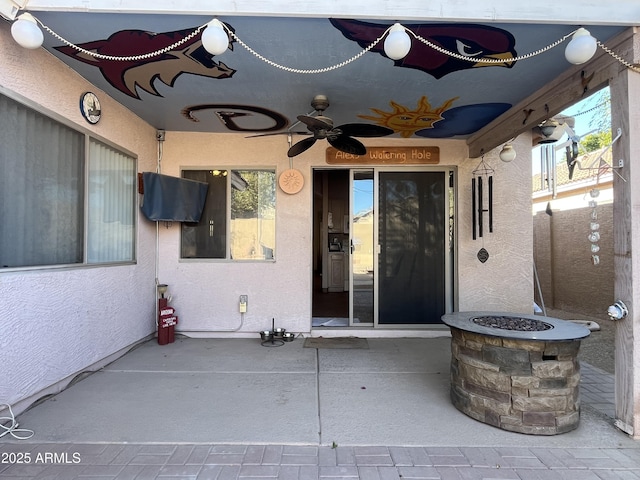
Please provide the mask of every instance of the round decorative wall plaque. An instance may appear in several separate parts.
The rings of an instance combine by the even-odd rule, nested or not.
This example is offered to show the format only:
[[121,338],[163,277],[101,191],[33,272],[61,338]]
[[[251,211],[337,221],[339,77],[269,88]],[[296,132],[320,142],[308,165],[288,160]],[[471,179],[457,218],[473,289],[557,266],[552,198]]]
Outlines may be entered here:
[[303,188],[304,184],[304,178],[301,172],[295,169],[287,169],[280,174],[278,182],[280,187],[282,191],[288,194],[296,194]]
[[101,108],[99,100],[97,96],[92,92],[85,92],[80,99],[80,110],[82,115],[90,124],[94,124],[98,123],[101,117]]

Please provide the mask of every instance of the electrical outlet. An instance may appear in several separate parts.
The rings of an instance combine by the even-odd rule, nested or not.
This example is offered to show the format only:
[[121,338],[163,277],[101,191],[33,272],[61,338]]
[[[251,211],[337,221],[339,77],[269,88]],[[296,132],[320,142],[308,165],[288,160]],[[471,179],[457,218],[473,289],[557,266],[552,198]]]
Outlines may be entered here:
[[246,295],[240,295],[239,305],[239,309],[240,313],[245,313],[247,312],[247,308],[248,296]]

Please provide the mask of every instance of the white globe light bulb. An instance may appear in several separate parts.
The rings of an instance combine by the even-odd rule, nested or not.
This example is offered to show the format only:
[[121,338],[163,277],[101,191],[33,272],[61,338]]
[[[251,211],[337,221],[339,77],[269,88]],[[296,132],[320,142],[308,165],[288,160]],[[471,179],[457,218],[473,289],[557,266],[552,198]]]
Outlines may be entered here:
[[597,42],[595,38],[590,35],[589,31],[583,28],[579,28],[574,34],[571,41],[570,41],[565,50],[565,57],[570,63],[578,65],[586,62],[592,58],[597,49]]
[[500,150],[499,156],[502,161],[507,163],[513,161],[516,157],[516,152],[512,145],[510,144],[505,144],[501,151]]
[[44,38],[43,34],[33,16],[28,13],[22,13],[11,26],[11,32],[14,39],[18,44],[24,48],[31,49],[37,49],[43,44]]
[[201,40],[204,47],[207,51],[213,55],[221,55],[228,49],[229,43],[229,38],[220,21],[215,19],[208,23],[206,28],[203,31],[201,35]]
[[411,47],[411,39],[402,25],[396,22],[391,28],[384,42],[384,51],[387,57],[393,60],[399,60],[403,58],[408,54]]

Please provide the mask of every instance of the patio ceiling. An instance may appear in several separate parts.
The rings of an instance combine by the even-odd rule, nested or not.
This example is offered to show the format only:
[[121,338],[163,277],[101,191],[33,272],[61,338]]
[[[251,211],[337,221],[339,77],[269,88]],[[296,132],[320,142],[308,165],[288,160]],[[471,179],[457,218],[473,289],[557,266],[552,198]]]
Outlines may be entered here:
[[[59,39],[45,32],[45,48],[67,65],[159,130],[255,134],[292,131],[306,132],[305,126],[296,122],[296,116],[312,113],[311,101],[316,94],[327,95],[330,104],[324,113],[337,125],[354,122],[382,125],[393,129],[395,138],[468,138],[573,67],[563,58],[567,41],[540,54],[514,62],[510,59],[546,48],[583,24],[597,39],[605,43],[640,17],[640,8],[627,1],[619,2],[627,11],[626,22],[618,18],[619,12],[611,13],[612,22],[603,21],[608,12],[589,4],[581,6],[584,18],[542,18],[538,12],[529,14],[535,23],[524,22],[528,14],[506,10],[507,14],[489,19],[487,11],[460,9],[466,13],[455,18],[450,6],[430,18],[405,9],[400,18],[384,19],[388,3],[355,1],[361,8],[356,15],[351,4],[335,10],[308,7],[306,16],[274,5],[269,16],[260,11],[265,2],[246,2],[246,9],[231,8],[231,2],[223,2],[218,16],[249,48],[279,65],[302,70],[328,68],[356,56],[397,20],[415,33],[448,50],[465,56],[499,58],[503,63],[484,65],[452,58],[415,39],[409,56],[395,62],[384,55],[382,44],[341,68],[314,74],[296,73],[267,64],[233,39],[227,52],[213,57],[201,47],[200,34],[169,53],[144,60],[126,62],[97,60],[68,47]],[[117,56],[140,55],[171,45],[213,18],[213,14],[203,15],[197,1],[187,10],[169,16],[170,6],[162,2],[151,11],[140,2],[129,2],[126,9],[106,1],[80,12],[62,2],[29,2],[28,10],[46,26],[70,42],[99,53]],[[493,1],[493,8],[505,2]],[[337,15],[340,10],[352,15]]]

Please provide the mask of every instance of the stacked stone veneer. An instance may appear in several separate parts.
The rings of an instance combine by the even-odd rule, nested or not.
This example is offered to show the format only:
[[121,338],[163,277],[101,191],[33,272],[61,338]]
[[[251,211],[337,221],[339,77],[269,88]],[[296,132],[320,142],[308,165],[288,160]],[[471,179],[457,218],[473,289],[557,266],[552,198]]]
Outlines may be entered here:
[[575,429],[579,423],[579,392],[580,370],[577,358],[580,340],[546,341],[494,337],[452,328],[451,397],[456,408],[474,419],[510,431],[539,435],[555,435]]

